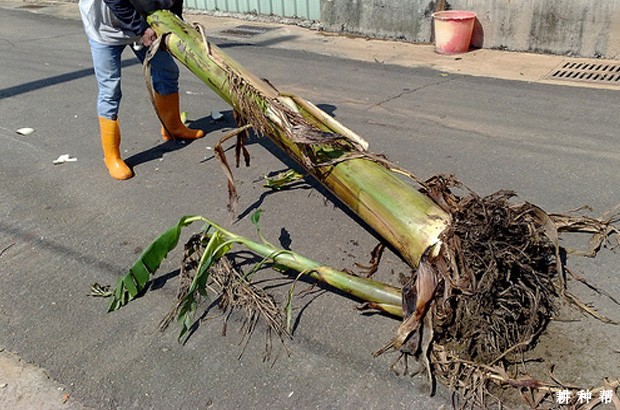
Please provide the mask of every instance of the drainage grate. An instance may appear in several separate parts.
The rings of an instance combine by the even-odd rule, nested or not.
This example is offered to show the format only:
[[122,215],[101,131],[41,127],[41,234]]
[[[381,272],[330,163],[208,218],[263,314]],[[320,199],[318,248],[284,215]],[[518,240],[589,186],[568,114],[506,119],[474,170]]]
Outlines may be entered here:
[[620,63],[606,63],[587,61],[568,61],[563,63],[546,76],[549,79],[586,82],[620,86]]
[[222,34],[244,37],[251,37],[262,34],[276,29],[279,27],[269,26],[247,25],[242,25],[221,31]]

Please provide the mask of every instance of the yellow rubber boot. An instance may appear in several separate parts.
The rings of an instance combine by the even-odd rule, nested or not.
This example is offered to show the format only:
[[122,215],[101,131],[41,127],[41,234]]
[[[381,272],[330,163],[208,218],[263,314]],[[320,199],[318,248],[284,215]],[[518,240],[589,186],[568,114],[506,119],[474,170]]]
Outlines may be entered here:
[[105,164],[109,172],[110,176],[118,180],[125,180],[132,177],[133,173],[121,158],[119,149],[120,145],[120,130],[118,120],[111,120],[103,117],[99,117],[100,130]]
[[181,120],[180,115],[179,93],[175,93],[167,95],[162,95],[158,93],[155,93],[154,100],[160,117],[165,126],[162,127],[162,136],[164,140],[181,139],[197,139],[204,136],[204,132],[201,130],[196,130],[186,127]]

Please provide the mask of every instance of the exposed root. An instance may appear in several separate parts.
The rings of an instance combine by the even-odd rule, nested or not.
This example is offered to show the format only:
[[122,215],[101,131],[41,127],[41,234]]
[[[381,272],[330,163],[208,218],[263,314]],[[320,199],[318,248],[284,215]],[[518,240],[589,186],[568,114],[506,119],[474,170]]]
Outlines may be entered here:
[[286,349],[285,339],[291,337],[287,330],[283,313],[276,303],[273,297],[247,280],[248,279],[232,266],[228,259],[222,258],[214,268],[211,274],[212,286],[220,290],[219,306],[226,314],[227,321],[235,311],[243,311],[243,317],[240,331],[242,335],[241,343],[244,347],[238,357],[242,356],[258,324],[262,321],[266,328],[265,350],[263,356],[263,361],[270,361],[273,348],[271,336],[275,335]]
[[[584,232],[594,235],[587,255],[592,256],[603,246],[611,248],[617,246],[617,233],[618,212],[614,211],[602,218],[581,217],[556,214],[549,215],[530,203],[513,201],[514,192],[502,191],[483,198],[468,190],[463,197],[457,196],[451,189],[464,187],[451,176],[437,176],[426,182],[423,189],[453,217],[452,228],[445,235],[440,249],[432,249],[423,257],[417,270],[403,287],[403,308],[406,317],[390,344],[378,353],[392,347],[416,357],[427,368],[431,381],[435,377],[456,392],[454,407],[464,408],[475,405],[485,408],[491,403],[502,404],[501,392],[497,386],[518,389],[532,408],[554,408],[554,393],[567,388],[576,397],[578,388],[560,383],[550,375],[551,382],[543,382],[530,376],[525,365],[525,353],[532,349],[563,300],[606,323],[615,323],[581,301],[566,289],[565,268],[561,262],[557,231]],[[576,401],[571,401],[572,408],[587,408]],[[431,342],[426,335],[433,333]]]
[[588,247],[584,250],[579,250],[567,249],[567,252],[571,254],[589,257],[594,257],[603,246],[613,250],[620,245],[620,230],[616,225],[620,220],[620,204],[599,218],[596,218],[583,215],[576,215],[575,213],[563,214],[554,213],[549,215],[559,232],[579,232],[592,234]]
[[175,318],[178,317],[185,301],[188,296],[190,287],[195,275],[195,271],[198,265],[203,248],[202,244],[205,238],[204,234],[198,233],[191,236],[184,246],[184,250],[179,279],[179,284],[176,297],[175,305],[160,323],[159,328],[163,332]]
[[444,284],[444,296],[439,304],[436,319],[437,339],[454,346],[453,351],[460,357],[471,360],[477,359],[484,363],[495,359],[499,352],[503,352],[526,340],[534,339],[547,325],[556,309],[558,292],[554,282],[559,280],[562,272],[557,272],[555,261],[555,247],[541,225],[535,208],[528,203],[514,204],[509,201],[514,194],[505,191],[483,198],[472,195],[460,201],[459,207],[453,213],[454,221],[452,237],[446,238],[450,253],[446,262],[457,261],[452,263]]
[[[224,320],[222,333],[226,335],[228,322],[235,312],[243,312],[240,330],[242,336],[240,343],[243,347],[239,357],[243,355],[248,344],[257,327],[261,322],[265,327],[265,349],[263,355],[263,361],[270,361],[273,350],[273,335],[277,337],[288,353],[285,341],[290,335],[286,328],[286,322],[282,311],[272,296],[249,281],[247,277],[234,267],[226,257],[222,257],[211,267],[206,287],[216,295],[216,303],[210,305],[205,314],[214,306],[219,307],[223,314]],[[196,304],[200,301],[201,290],[190,293],[191,284],[194,280],[197,268],[204,249],[205,238],[204,234],[195,234],[186,242],[175,306],[160,324],[160,330],[165,330],[172,320],[181,316],[189,298]]]
[[373,249],[371,253],[371,258],[367,266],[359,263],[355,263],[355,266],[364,270],[363,274],[366,278],[370,278],[378,269],[383,253],[386,247],[385,243],[381,242],[376,245]]

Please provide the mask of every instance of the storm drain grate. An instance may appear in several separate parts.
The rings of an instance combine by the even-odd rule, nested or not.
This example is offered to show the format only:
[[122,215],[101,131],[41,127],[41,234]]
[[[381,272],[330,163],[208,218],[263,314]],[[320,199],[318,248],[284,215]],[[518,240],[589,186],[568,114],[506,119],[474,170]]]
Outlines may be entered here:
[[222,34],[244,37],[251,37],[262,34],[276,29],[279,27],[270,26],[248,25],[239,25],[239,26],[221,31]]
[[568,61],[563,63],[552,71],[546,78],[556,80],[576,81],[594,83],[620,86],[620,64],[605,63],[586,61]]

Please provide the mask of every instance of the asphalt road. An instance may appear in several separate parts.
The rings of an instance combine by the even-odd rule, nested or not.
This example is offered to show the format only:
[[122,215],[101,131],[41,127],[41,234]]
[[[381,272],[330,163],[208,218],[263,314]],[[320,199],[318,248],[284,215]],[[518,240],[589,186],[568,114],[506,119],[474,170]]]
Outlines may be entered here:
[[[279,358],[274,363],[263,363],[263,338],[259,329],[240,359],[238,323],[231,322],[224,338],[220,318],[204,322],[184,346],[177,343],[175,327],[162,334],[156,328],[173,303],[181,251],[173,251],[150,292],[117,313],[106,314],[107,301],[86,296],[92,283],[112,284],[132,263],[149,241],[184,215],[202,213],[250,237],[255,232],[247,216],[255,209],[263,209],[263,234],[272,240],[286,242],[297,252],[339,268],[366,261],[377,239],[335,200],[313,185],[279,193],[267,193],[259,180],[265,174],[286,169],[290,164],[266,139],[251,140],[252,167],[234,170],[239,183],[241,220],[232,225],[227,210],[226,182],[210,148],[232,125],[230,108],[187,70],[182,71],[182,107],[207,136],[190,144],[160,141],[158,122],[146,94],[141,70],[127,51],[123,76],[122,151],[137,175],[124,183],[110,179],[103,165],[95,108],[96,87],[87,42],[80,22],[0,7],[0,157],[0,346],[43,368],[86,406],[99,409],[301,408],[376,409],[446,409],[450,403],[444,388],[430,399],[424,377],[399,377],[388,370],[394,356],[371,357],[388,339],[398,323],[388,317],[359,315],[354,301],[331,293],[299,297],[294,339],[288,343],[290,357],[276,345]],[[384,154],[423,179],[437,173],[452,173],[482,195],[508,188],[549,211],[564,211],[588,204],[600,213],[619,203],[620,139],[619,92],[443,74],[433,70],[361,62],[216,38],[212,39],[253,72],[320,105],[370,142],[372,151]],[[607,326],[578,315],[579,321],[554,324],[545,345],[549,350],[561,338],[560,366],[571,382],[595,383],[605,377],[620,375],[620,361],[613,349],[620,337],[618,326]],[[619,299],[618,255],[604,250],[596,260],[575,260],[574,266],[594,283]],[[377,277],[392,282],[406,268],[394,255],[388,255]],[[618,306],[580,287],[576,292],[619,321]],[[78,160],[57,166],[51,162],[64,153]],[[284,284],[273,289],[282,301],[288,288]],[[14,132],[25,126],[36,130],[26,137]],[[224,120],[212,121],[211,110],[224,112]]]

